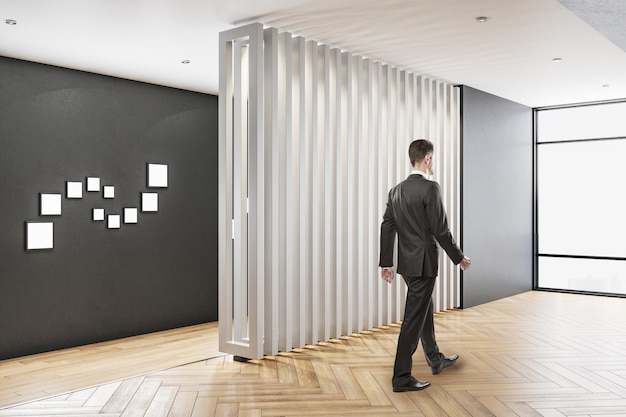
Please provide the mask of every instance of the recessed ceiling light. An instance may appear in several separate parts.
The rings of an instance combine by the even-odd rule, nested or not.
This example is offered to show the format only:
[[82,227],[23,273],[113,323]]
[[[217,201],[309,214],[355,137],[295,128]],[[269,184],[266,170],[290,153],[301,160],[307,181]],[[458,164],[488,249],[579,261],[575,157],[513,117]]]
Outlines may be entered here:
[[605,84],[601,86],[604,88],[608,88],[611,86],[607,84]]
[[554,62],[561,62],[562,60],[562,58],[558,57],[556,57],[551,60]]
[[15,25],[17,24],[16,20],[11,19],[7,19],[6,18],[5,23],[11,25]]
[[487,21],[488,19],[487,17],[483,16],[478,16],[480,17],[476,17],[475,19],[477,22],[481,22],[482,23]]
[[184,60],[182,60],[181,63],[184,64],[188,64],[192,61],[186,59]]

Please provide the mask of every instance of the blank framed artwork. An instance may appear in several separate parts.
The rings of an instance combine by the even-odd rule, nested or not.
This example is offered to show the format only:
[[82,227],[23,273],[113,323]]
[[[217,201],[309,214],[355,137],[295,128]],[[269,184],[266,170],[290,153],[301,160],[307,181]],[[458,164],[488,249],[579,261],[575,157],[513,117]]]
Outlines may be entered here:
[[87,191],[90,192],[98,192],[100,189],[100,178],[96,177],[87,177],[86,182],[87,180]]
[[53,231],[54,227],[52,222],[26,222],[26,250],[32,250],[53,249],[54,234]]
[[95,221],[104,221],[105,219],[105,210],[102,208],[93,208],[92,215],[92,220]]
[[61,207],[62,197],[60,193],[40,193],[40,216],[56,216],[61,215],[62,209]]
[[147,166],[147,184],[148,188],[168,188],[168,165],[160,164],[148,163]]
[[149,193],[145,192],[141,194],[141,204],[142,202],[141,208],[142,212],[158,212],[158,193]]
[[103,187],[103,197],[106,199],[113,199],[115,196],[115,187],[110,185],[107,185]]
[[121,227],[121,216],[118,214],[114,214],[112,215],[108,215],[107,228],[110,229],[120,229]]
[[138,221],[138,209],[136,208],[124,208],[124,223],[127,224],[136,224]]
[[83,183],[79,182],[67,181],[67,183],[66,198],[71,199],[81,199],[83,195]]

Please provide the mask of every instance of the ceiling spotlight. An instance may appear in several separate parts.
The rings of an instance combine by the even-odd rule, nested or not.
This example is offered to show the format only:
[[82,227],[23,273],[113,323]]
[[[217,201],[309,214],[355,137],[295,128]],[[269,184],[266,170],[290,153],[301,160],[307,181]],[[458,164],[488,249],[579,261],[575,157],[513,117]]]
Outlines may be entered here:
[[11,19],[7,19],[6,18],[5,23],[11,25],[15,25],[17,24],[16,20]]
[[558,57],[556,57],[551,60],[554,62],[561,62],[562,60],[562,58]]
[[191,61],[187,59],[183,60],[180,62],[183,64],[189,64]]
[[477,22],[481,22],[482,23],[487,21],[488,19],[487,17],[483,16],[478,16],[480,17],[476,17],[475,19]]

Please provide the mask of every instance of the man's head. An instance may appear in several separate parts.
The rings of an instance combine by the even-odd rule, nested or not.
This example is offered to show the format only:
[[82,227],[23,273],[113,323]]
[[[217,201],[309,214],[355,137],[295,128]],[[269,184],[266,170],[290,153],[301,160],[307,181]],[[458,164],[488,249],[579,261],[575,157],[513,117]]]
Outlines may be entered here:
[[433,159],[434,146],[432,142],[424,139],[417,139],[412,142],[409,147],[409,156],[411,164],[414,169],[418,169],[431,175],[433,174]]

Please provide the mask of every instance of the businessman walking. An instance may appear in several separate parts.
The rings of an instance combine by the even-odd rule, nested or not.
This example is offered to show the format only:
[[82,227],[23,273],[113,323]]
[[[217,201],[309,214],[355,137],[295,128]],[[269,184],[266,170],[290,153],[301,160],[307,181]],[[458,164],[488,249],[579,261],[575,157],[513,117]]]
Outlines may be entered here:
[[442,203],[439,184],[427,178],[433,174],[433,157],[434,147],[431,141],[420,139],[412,142],[409,147],[409,157],[413,170],[408,178],[390,190],[386,209],[381,226],[380,243],[380,259],[381,277],[390,284],[394,278],[393,261],[394,242],[397,234],[398,242],[398,255],[397,272],[401,274],[408,288],[405,311],[398,340],[392,383],[394,392],[417,391],[427,388],[431,383],[424,381],[419,381],[412,376],[412,357],[420,340],[428,363],[434,376],[457,361],[458,355],[446,357],[440,352],[436,342],[433,316],[432,295],[438,271],[438,243],[454,263],[464,270],[470,267],[472,261],[463,254],[453,238],[449,229],[445,210]]

